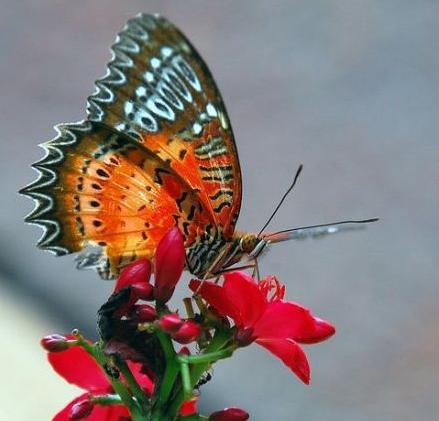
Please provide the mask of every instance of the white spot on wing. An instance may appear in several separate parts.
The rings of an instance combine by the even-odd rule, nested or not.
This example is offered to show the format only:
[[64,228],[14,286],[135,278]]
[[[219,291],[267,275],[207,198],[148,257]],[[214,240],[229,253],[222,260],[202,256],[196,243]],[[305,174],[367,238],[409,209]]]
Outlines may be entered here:
[[150,62],[152,67],[155,69],[159,68],[161,64],[161,60],[155,57],[154,57],[152,58],[151,58]]
[[213,117],[217,117],[218,114],[216,109],[213,104],[209,103],[208,103],[206,107],[206,109],[208,116]]

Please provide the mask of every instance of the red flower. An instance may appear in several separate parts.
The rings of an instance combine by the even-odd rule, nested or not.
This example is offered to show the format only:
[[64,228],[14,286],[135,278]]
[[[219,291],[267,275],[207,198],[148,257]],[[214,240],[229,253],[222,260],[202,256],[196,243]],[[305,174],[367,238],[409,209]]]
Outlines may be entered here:
[[126,266],[121,272],[115,286],[114,292],[118,292],[124,288],[130,286],[131,288],[131,294],[129,302],[123,309],[122,313],[127,312],[138,299],[147,300],[155,300],[163,304],[167,302],[171,297],[178,281],[184,269],[185,261],[185,257],[184,238],[179,229],[175,227],[167,232],[158,244],[155,257],[155,279],[154,286],[150,284],[151,268],[151,262],[145,258],[140,259]]
[[[86,393],[80,395],[72,401],[54,417],[52,421],[68,421],[70,416],[75,413],[86,400],[87,402],[90,395],[98,395],[114,393],[110,383],[107,379],[105,373],[90,355],[82,348],[78,346],[73,346],[62,352],[48,352],[48,359],[54,370],[68,382],[86,390]],[[119,421],[119,417],[129,417],[129,413],[126,407],[122,405],[116,405],[106,406],[94,405],[89,415],[84,418],[88,421]],[[154,386],[152,381],[144,374],[140,372],[141,364],[127,362],[130,368],[137,381],[148,395],[151,395]],[[71,410],[77,404],[76,408]]]
[[237,328],[236,340],[242,347],[254,341],[268,350],[283,361],[304,383],[308,384],[310,380],[310,370],[306,355],[298,343],[307,344],[317,343],[326,339],[335,333],[335,328],[326,321],[314,317],[307,308],[303,307],[296,303],[283,300],[284,286],[278,282],[275,277],[269,277],[258,283],[254,279],[244,272],[231,272],[224,275],[225,280],[223,286],[218,285],[211,282],[203,282],[196,280],[190,281],[190,288],[199,294],[222,315],[232,318]]

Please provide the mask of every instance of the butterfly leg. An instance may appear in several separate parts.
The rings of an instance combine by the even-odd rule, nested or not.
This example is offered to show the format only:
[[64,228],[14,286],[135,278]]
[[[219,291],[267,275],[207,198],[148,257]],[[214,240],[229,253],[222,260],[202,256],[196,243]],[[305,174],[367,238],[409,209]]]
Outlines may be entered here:
[[[215,273],[215,267],[217,267],[219,263],[223,260],[224,256],[226,256],[229,251],[230,247],[226,247],[221,250],[221,251],[206,271],[196,291],[194,291],[192,297],[196,297],[204,282],[209,278],[214,277],[219,275],[216,271]],[[216,281],[216,283],[219,279],[219,276]]]
[[254,267],[252,277],[257,279],[258,283],[260,280],[260,274],[259,267],[258,263],[257,258],[254,258]]

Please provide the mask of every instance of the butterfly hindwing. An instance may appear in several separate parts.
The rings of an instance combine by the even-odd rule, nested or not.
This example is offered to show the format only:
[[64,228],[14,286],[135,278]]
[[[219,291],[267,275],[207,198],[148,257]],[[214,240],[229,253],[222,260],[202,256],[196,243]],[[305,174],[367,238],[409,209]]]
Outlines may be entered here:
[[214,226],[196,193],[170,166],[147,148],[111,128],[90,122],[58,126],[59,136],[41,146],[47,151],[44,159],[33,166],[41,173],[39,179],[21,191],[36,200],[37,206],[26,220],[43,226],[45,231],[38,245],[60,255],[78,251],[89,245],[102,247],[108,257],[111,270],[115,274],[120,267],[140,257],[151,257],[159,240],[169,228],[178,224],[185,237],[187,246],[192,245],[204,230],[214,230]]
[[205,63],[184,35],[171,23],[162,17],[140,14],[129,21],[119,34],[112,48],[113,58],[108,67],[107,75],[96,83],[97,90],[88,100],[88,114],[90,120],[107,124],[143,143],[163,160],[195,190],[206,210],[222,230],[225,238],[231,238],[241,204],[241,177],[237,152],[230,123],[219,91]]

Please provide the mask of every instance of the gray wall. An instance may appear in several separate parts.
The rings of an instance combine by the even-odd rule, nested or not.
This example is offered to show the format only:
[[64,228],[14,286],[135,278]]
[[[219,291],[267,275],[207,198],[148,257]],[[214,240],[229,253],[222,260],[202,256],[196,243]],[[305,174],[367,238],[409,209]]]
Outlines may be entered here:
[[[0,0],[0,122],[0,193],[0,276],[5,287],[16,293],[14,299],[28,304],[31,311],[42,314],[54,331],[75,327],[94,333],[95,311],[111,289],[93,274],[75,272],[70,258],[57,259],[33,247],[40,230],[24,225],[22,218],[31,208],[31,202],[15,194],[16,190],[35,177],[29,166],[42,155],[36,145],[54,135],[53,124],[81,119],[85,112],[85,100],[109,58],[108,47],[126,19],[140,11],[162,13],[180,26],[202,53],[220,86],[235,130],[243,172],[244,194],[239,228],[256,230],[262,225],[301,161],[306,168],[296,189],[272,224],[273,230],[352,217],[381,216],[381,222],[362,232],[348,233],[323,240],[287,243],[274,247],[261,263],[263,273],[275,273],[288,284],[288,297],[311,307],[315,313],[336,323],[339,333],[329,342],[308,348],[314,377],[311,386],[305,387],[276,360],[256,346],[239,352],[234,359],[217,365],[213,380],[203,391],[202,406],[206,411],[234,404],[249,409],[255,421],[304,419],[309,420],[432,420],[438,412],[439,360],[437,256],[438,246],[438,72],[439,3],[434,1],[214,1],[98,1]],[[4,343],[0,352],[4,362],[13,345]]]

